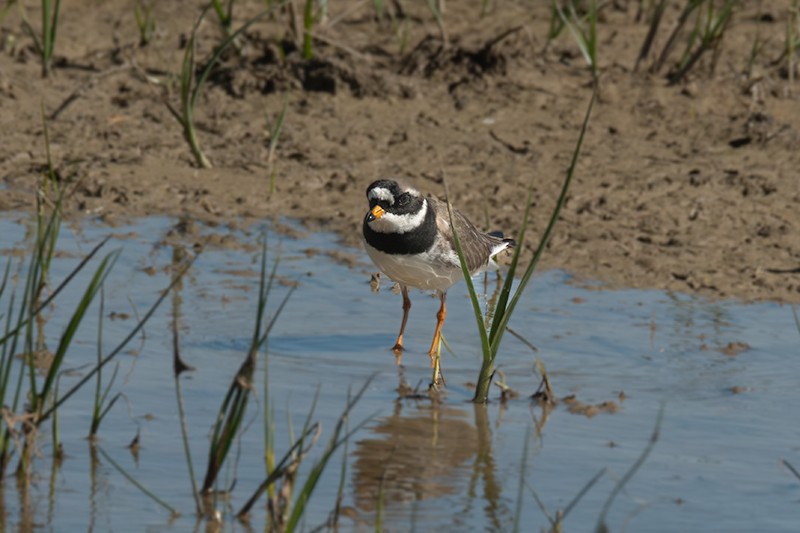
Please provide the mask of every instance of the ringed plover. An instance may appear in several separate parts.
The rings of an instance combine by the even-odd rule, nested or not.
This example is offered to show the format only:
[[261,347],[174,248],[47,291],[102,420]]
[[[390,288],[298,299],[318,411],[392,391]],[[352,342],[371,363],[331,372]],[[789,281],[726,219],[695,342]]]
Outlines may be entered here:
[[[370,209],[364,220],[363,229],[367,252],[378,268],[388,277],[400,285],[403,298],[403,318],[398,338],[393,350],[400,364],[403,335],[411,305],[408,293],[408,286],[436,292],[441,301],[433,342],[429,354],[433,368],[436,349],[446,314],[445,300],[447,290],[464,276],[455,245],[446,202],[423,196],[416,190],[402,188],[394,181],[385,179],[373,182],[366,191]],[[498,266],[492,258],[501,251],[515,246],[513,239],[504,239],[499,232],[487,234],[480,232],[461,212],[455,211],[454,217],[469,273],[473,276],[485,270],[497,270]]]

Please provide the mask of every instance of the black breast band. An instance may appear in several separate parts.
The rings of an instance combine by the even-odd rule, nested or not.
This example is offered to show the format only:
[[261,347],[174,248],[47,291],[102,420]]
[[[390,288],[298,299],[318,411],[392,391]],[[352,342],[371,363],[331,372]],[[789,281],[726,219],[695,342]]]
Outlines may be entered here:
[[369,226],[365,217],[363,225],[363,231],[367,243],[374,248],[382,252],[393,255],[402,254],[417,254],[427,251],[432,247],[436,240],[437,225],[434,210],[428,205],[426,216],[423,222],[412,231],[400,234],[396,233],[382,233],[373,231]]

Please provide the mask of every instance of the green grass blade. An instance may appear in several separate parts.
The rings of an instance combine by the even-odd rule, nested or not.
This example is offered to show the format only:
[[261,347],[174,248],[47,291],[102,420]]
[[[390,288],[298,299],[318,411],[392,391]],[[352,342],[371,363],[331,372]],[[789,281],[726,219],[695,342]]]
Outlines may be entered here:
[[[590,40],[583,28],[580,25],[579,17],[575,11],[574,6],[571,1],[569,4],[572,17],[575,22],[571,22],[560,9],[556,9],[563,22],[572,35],[582,54],[590,67],[594,68],[594,64],[589,45]],[[557,0],[553,0],[554,4]]]
[[650,70],[653,74],[660,70],[670,53],[676,42],[681,30],[691,14],[695,9],[701,5],[704,0],[688,0],[686,5],[681,13],[675,26],[660,54],[657,60],[653,65]]
[[259,345],[260,347],[265,342],[271,330],[284,308],[296,287],[291,287],[280,304],[275,313],[270,320],[260,340]]
[[19,8],[20,14],[24,27],[34,42],[34,46],[38,55],[41,57],[44,57],[44,49],[40,40],[32,26],[27,18],[27,14],[21,2],[16,2]]
[[[108,236],[101,241],[61,283],[47,298],[34,309],[33,315],[37,314],[48,306],[69,283],[90,261],[108,240],[112,236]],[[14,335],[18,334],[19,330],[27,324],[28,320],[23,320],[19,322],[17,327],[12,330],[7,331],[0,339],[0,344],[4,344]],[[23,303],[22,308],[25,308],[25,303]]]
[[304,24],[303,47],[303,58],[307,60],[313,58],[313,42],[312,31],[314,19],[313,16],[313,0],[306,0],[304,12]]
[[490,344],[494,344],[494,340],[497,336],[497,330],[506,312],[508,299],[509,299],[517,268],[520,256],[524,247],[524,241],[529,221],[533,195],[534,180],[531,179],[528,189],[528,194],[520,232],[517,238],[517,245],[512,258],[502,289],[495,307],[495,312],[490,331],[489,338]]
[[451,204],[447,178],[443,171],[443,181],[447,203],[450,225],[453,231],[454,240],[461,265],[463,275],[467,285],[475,316],[478,326],[484,362],[492,359],[492,355],[486,331],[483,324],[483,316],[479,301],[471,277],[466,261],[455,221],[455,215]]
[[[60,444],[59,419],[57,410],[54,414],[52,422],[52,430],[53,452],[54,460],[59,452]],[[58,397],[58,390],[59,380],[57,379],[54,390],[54,398],[57,399]]]
[[[101,394],[102,386],[102,372],[98,371],[97,376],[92,420],[89,437],[94,436],[99,425],[99,419],[102,406]],[[101,284],[100,293],[100,301],[98,314],[97,359],[98,364],[102,359],[102,336],[104,309],[104,289]]]
[[383,1],[381,0],[373,0],[373,4],[375,9],[377,18],[379,23],[383,21],[384,15],[384,8]]
[[583,141],[597,94],[597,86],[595,86],[578,139],[571,163],[566,176],[559,199],[538,247],[519,284],[517,289],[500,321],[492,346],[492,354],[496,352],[514,309],[538,262],[546,246],[559,215],[566,201],[568,192],[580,152]]
[[56,2],[52,13],[50,30],[48,56],[48,70],[50,69],[50,65],[54,52],[60,13],[61,0],[56,0]]
[[272,272],[269,279],[269,283],[267,283],[266,273],[267,255],[267,233],[263,232],[261,240],[262,251],[261,260],[261,265],[259,283],[259,298],[257,303],[256,316],[256,322],[250,348],[252,350],[257,348],[259,339],[261,335],[261,326],[269,293],[271,288],[271,283],[275,276],[278,264],[277,259],[274,264]]
[[641,61],[646,58],[650,51],[659,27],[667,4],[666,0],[658,0],[650,25],[648,32],[636,60],[633,71],[636,72]]
[[94,275],[77,307],[60,340],[59,345],[54,355],[53,362],[49,370],[39,395],[36,411],[40,413],[49,393],[67,350],[70,345],[75,334],[90,305],[120,254],[121,250],[117,250],[107,255],[103,260]]
[[43,67],[49,56],[50,52],[51,22],[51,4],[50,0],[41,0],[42,18],[42,48],[43,52],[42,57]]
[[211,4],[216,12],[221,23],[224,27],[229,26],[230,22],[220,1],[221,0],[212,0]]
[[[348,442],[348,440],[345,440],[342,455],[342,464],[339,485],[337,495],[336,505],[334,511],[333,520],[334,528],[336,528],[341,510],[341,504],[343,500],[347,477]],[[344,418],[345,425],[344,429],[346,434],[349,433],[349,415]],[[348,403],[350,402],[351,394],[351,390],[348,386]]]
[[101,369],[106,364],[122,351],[127,344],[134,338],[152,316],[166,297],[168,296],[172,289],[176,286],[200,255],[199,254],[189,261],[181,271],[177,273],[172,281],[162,293],[150,309],[125,338],[104,358],[100,364],[95,367],[85,375],[64,395],[50,407],[40,415],[40,421],[43,420],[75,393]]

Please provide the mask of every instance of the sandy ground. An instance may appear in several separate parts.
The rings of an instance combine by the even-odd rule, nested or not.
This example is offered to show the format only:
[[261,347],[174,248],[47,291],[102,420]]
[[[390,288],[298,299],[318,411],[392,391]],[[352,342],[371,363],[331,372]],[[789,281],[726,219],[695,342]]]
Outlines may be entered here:
[[[398,177],[428,194],[442,196],[441,169],[447,173],[455,205],[478,224],[513,236],[519,232],[527,187],[534,182],[532,236],[525,244],[528,259],[552,212],[592,93],[592,76],[568,31],[547,45],[548,2],[490,2],[483,18],[480,0],[447,3],[444,19],[450,43],[445,48],[426,2],[386,2],[397,23],[376,18],[373,2],[331,1],[328,19],[315,26],[315,58],[300,59],[286,14],[251,26],[239,52],[227,52],[201,91],[195,115],[200,141],[215,168],[198,169],[176,122],[161,99],[177,103],[176,77],[190,31],[203,3],[160,0],[155,5],[156,32],[148,45],[140,45],[132,0],[63,0],[54,73],[44,80],[34,47],[15,8],[0,23],[0,173],[0,209],[7,212],[32,211],[46,160],[41,112],[58,115],[49,121],[52,157],[66,191],[66,221],[94,216],[111,224],[125,217],[185,214],[211,224],[244,223],[283,215],[303,220],[309,228],[337,231],[345,244],[360,246],[366,186],[377,178]],[[605,4],[598,26],[600,89],[568,201],[540,266],[567,269],[580,277],[619,286],[675,290],[713,297],[800,302],[800,106],[784,53],[785,3],[741,1],[716,52],[706,53],[679,84],[667,84],[686,41],[686,34],[659,73],[647,72],[678,17],[684,2],[670,1],[650,56],[633,68],[648,29],[646,16],[637,22],[638,2],[617,0]],[[271,195],[268,123],[278,115],[286,96],[289,108],[275,154],[275,192]],[[201,26],[197,55],[203,63],[223,33],[213,12]],[[263,2],[244,0],[235,5],[235,28],[263,8]],[[42,18],[35,1],[23,1],[34,26]],[[760,42],[749,76],[747,70],[757,33]]]

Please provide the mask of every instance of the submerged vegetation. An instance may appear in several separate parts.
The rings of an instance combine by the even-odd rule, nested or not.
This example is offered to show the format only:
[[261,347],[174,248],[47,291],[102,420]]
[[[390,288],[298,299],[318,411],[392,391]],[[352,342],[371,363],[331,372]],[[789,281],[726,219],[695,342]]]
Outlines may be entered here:
[[[136,324],[117,346],[107,353],[103,351],[104,283],[122,252],[118,248],[101,259],[61,336],[56,350],[45,364],[38,360],[48,354],[45,338],[43,313],[47,308],[60,309],[59,293],[83,271],[107,242],[107,238],[94,248],[57,288],[50,290],[52,264],[62,223],[61,204],[71,184],[58,183],[51,159],[47,123],[45,119],[44,130],[49,165],[42,176],[34,238],[25,263],[14,265],[13,259],[7,263],[0,290],[0,298],[8,302],[5,333],[0,339],[0,395],[6,407],[0,422],[0,479],[5,479],[9,464],[17,457],[17,476],[22,486],[29,486],[34,474],[34,463],[39,453],[39,431],[45,421],[52,419],[53,458],[54,470],[64,456],[59,431],[59,410],[94,376],[96,380],[89,438],[92,454],[99,453],[132,484],[175,517],[182,513],[153,488],[144,486],[97,443],[101,423],[123,393],[119,392],[109,399],[119,368],[118,364],[104,386],[102,371],[144,327],[158,307],[173,291],[173,363],[175,383],[191,491],[195,497],[197,517],[215,520],[220,514],[218,496],[233,488],[220,487],[218,476],[223,466],[230,463],[229,453],[245,429],[245,413],[255,387],[253,380],[259,353],[263,350],[266,365],[268,335],[294,290],[290,288],[272,315],[266,313],[268,299],[275,280],[279,258],[268,275],[266,236],[262,241],[261,269],[255,323],[250,348],[221,405],[210,439],[206,474],[200,486],[195,479],[181,384],[182,373],[195,369],[185,363],[180,353],[179,330],[181,300],[179,294],[184,276],[190,271],[198,256],[189,257],[179,246],[173,253],[172,280],[143,317],[136,316]],[[270,521],[277,525],[279,531],[290,532],[297,528],[320,477],[333,455],[369,418],[349,428],[349,413],[371,383],[369,378],[356,394],[351,395],[323,453],[315,462],[292,503],[291,498],[298,470],[322,433],[321,423],[311,423],[314,408],[309,412],[299,440],[290,434],[290,448],[279,462],[274,461],[276,435],[269,416],[265,418],[265,452],[267,477],[236,516],[247,522],[252,507],[267,490],[270,495]],[[59,391],[60,378],[70,371],[64,368],[66,351],[75,349],[75,339],[83,320],[95,304],[99,308],[96,363],[63,393]],[[16,276],[23,273],[24,286],[21,297],[17,296]],[[138,435],[130,449],[137,448]],[[21,357],[14,356],[21,347]]]

